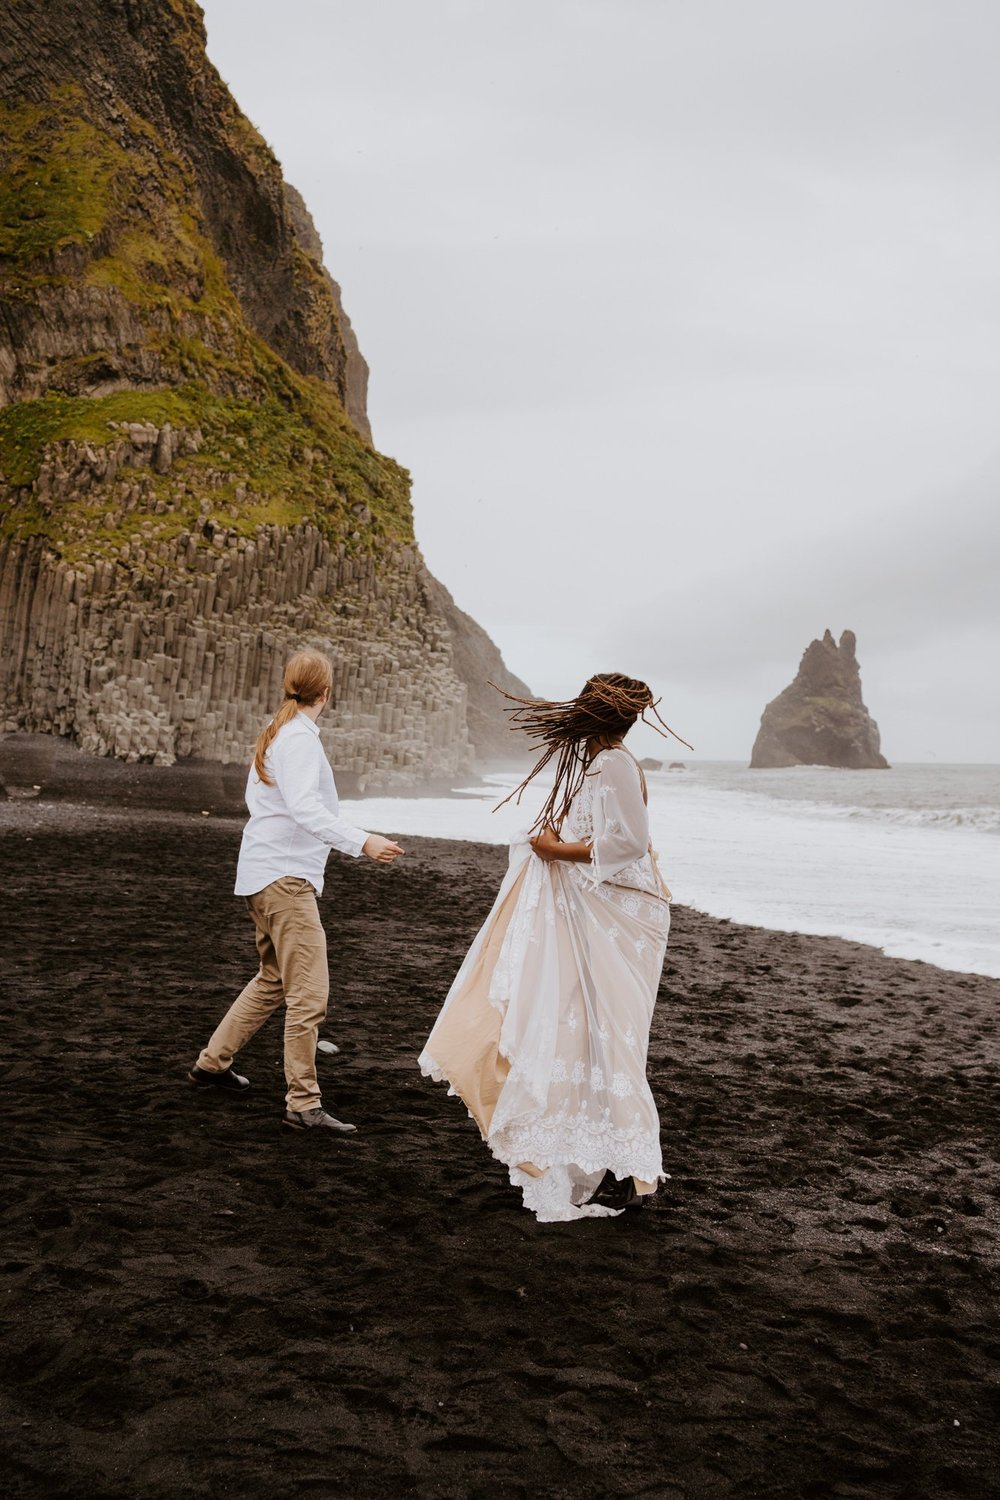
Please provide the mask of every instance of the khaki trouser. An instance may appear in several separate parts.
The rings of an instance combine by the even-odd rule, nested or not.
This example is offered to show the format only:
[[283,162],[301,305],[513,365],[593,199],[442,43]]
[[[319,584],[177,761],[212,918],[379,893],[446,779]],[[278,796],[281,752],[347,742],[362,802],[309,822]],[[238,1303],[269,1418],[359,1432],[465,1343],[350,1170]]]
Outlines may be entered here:
[[227,1070],[238,1052],[281,1004],[285,1004],[284,1061],[288,1108],[297,1112],[321,1105],[315,1062],[318,1027],[326,1015],[329,989],[326,937],[320,921],[314,888],[302,877],[282,877],[245,901],[255,925],[260,969],[231,1006],[198,1059],[197,1066],[213,1073]]

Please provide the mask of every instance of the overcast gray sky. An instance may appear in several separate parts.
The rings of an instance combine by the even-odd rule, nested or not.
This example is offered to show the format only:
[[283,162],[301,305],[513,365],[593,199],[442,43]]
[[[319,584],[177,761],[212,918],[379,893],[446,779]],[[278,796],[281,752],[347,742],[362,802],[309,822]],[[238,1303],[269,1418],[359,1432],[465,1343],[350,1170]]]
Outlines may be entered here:
[[992,0],[275,0],[204,0],[211,58],[308,202],[372,373],[370,412],[376,444],[413,471],[417,534],[429,564],[537,692],[568,697],[596,669],[644,675],[663,696],[666,716],[706,757],[748,757],[763,705],[791,679],[804,646],[826,628],[856,630],[865,691],[890,760],[1000,760],[1000,535],[1000,7]]

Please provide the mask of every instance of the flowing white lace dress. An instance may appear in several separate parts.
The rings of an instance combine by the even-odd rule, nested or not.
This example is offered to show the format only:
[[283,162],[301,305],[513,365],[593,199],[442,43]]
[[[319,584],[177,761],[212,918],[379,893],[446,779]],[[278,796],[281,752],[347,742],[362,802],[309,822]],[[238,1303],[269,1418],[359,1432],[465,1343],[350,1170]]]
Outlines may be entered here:
[[542,1222],[611,1214],[612,1210],[584,1203],[607,1169],[654,1185],[663,1176],[658,1115],[645,1074],[649,1031],[669,930],[669,899],[651,849],[641,773],[629,752],[615,748],[597,755],[569,812],[562,836],[567,841],[592,840],[592,862],[542,861],[524,838],[511,845],[509,868],[494,905],[458,973],[418,1062],[424,1074],[445,1082],[464,1100],[495,1157],[509,1166],[511,1182],[522,1189],[524,1202]]

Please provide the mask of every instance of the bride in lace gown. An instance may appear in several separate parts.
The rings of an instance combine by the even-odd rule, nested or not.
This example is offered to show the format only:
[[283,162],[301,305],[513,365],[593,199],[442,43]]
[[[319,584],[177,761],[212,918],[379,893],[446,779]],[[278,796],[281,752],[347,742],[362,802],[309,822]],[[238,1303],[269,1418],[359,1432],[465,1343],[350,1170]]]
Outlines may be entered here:
[[591,677],[579,697],[565,704],[526,704],[514,713],[514,722],[547,748],[517,794],[555,757],[556,781],[535,826],[511,845],[509,868],[493,907],[457,975],[419,1061],[423,1074],[447,1083],[468,1107],[493,1155],[505,1164],[527,1207],[545,1222],[609,1215],[641,1205],[663,1178],[658,1114],[645,1074],[649,1031],[669,931],[669,896],[650,843],[645,778],[621,740],[638,717],[656,706],[648,686],[617,673]]

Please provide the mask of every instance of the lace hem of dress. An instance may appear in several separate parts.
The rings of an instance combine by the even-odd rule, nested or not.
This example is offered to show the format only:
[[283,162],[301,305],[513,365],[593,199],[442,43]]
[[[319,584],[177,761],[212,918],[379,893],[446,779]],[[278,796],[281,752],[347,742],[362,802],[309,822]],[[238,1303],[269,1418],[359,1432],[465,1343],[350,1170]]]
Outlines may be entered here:
[[521,1190],[524,1207],[534,1214],[540,1223],[566,1222],[591,1217],[618,1217],[620,1212],[600,1205],[591,1204],[585,1200],[596,1183],[584,1185],[574,1182],[570,1169],[564,1166],[554,1166],[538,1178],[511,1166],[509,1174],[512,1185]]
[[[542,1119],[506,1127],[484,1138],[494,1158],[513,1169],[528,1160],[541,1170],[570,1165],[587,1174],[611,1170],[619,1178],[634,1176],[645,1182],[667,1181],[670,1174],[664,1172],[658,1132],[617,1128],[606,1123],[562,1116],[548,1121]],[[422,1074],[436,1082],[448,1084],[448,1096],[461,1097],[431,1055],[425,1051],[418,1060]]]
[[[447,1077],[434,1058],[425,1050],[417,1059],[422,1076],[431,1078],[435,1083],[449,1083]],[[455,1090],[449,1089],[449,1094],[454,1094]]]
[[631,1175],[645,1182],[665,1181],[658,1133],[622,1130],[602,1123],[536,1120],[532,1122],[503,1128],[487,1138],[487,1144],[496,1159],[513,1168],[526,1161],[543,1170],[564,1166],[575,1168],[585,1174],[601,1173],[610,1169],[619,1180]]

